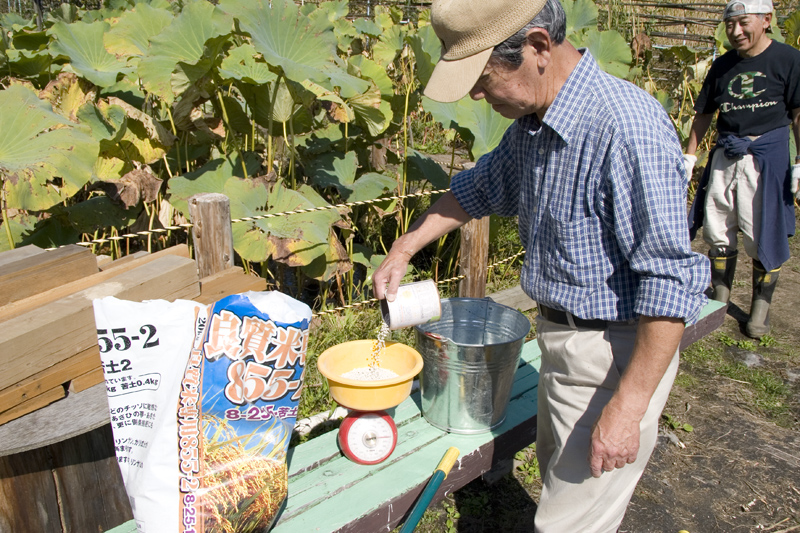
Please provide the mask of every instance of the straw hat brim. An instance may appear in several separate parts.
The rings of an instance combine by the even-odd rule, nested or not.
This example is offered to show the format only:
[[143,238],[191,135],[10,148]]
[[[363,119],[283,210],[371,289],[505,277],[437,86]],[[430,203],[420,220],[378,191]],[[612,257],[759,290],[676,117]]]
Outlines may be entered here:
[[488,49],[462,59],[453,60],[439,59],[424,91],[425,95],[433,100],[446,103],[456,101],[467,95],[481,76],[494,48]]

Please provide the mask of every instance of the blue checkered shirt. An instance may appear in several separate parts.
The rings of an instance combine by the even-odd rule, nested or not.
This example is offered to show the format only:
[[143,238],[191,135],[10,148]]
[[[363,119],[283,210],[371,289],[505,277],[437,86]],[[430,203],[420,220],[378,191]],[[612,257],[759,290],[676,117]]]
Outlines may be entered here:
[[632,84],[602,72],[587,50],[541,121],[533,114],[514,121],[497,148],[480,159],[474,168],[455,175],[450,186],[460,205],[475,219],[491,214],[518,216],[520,237],[526,252],[520,283],[527,294],[540,304],[569,312],[580,318],[625,321],[641,316],[683,318],[687,324],[695,323],[706,300],[703,291],[708,286],[710,271],[706,257],[691,251],[686,215],[686,193],[687,179],[675,130],[660,103]]

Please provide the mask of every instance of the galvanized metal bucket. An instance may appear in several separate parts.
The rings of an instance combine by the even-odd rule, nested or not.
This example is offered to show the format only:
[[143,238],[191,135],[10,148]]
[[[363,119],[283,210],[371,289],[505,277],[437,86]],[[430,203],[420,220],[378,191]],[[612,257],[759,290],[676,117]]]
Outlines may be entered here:
[[504,420],[514,378],[525,338],[530,329],[530,321],[519,311],[494,302],[488,298],[451,298],[441,300],[442,314],[438,321],[416,326],[416,347],[423,359],[424,364],[420,379],[423,417],[432,425],[452,433],[473,434],[486,432],[500,425]]

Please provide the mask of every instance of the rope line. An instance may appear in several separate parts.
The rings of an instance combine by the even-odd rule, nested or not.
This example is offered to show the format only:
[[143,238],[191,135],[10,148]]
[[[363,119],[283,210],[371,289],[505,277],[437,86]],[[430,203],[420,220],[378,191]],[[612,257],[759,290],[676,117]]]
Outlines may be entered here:
[[[353,308],[365,306],[380,301],[376,298],[370,298],[370,299],[348,305],[337,307],[327,310],[321,311],[316,313],[312,313],[312,318],[336,313],[343,310]],[[524,249],[516,254],[487,266],[486,270],[489,271],[495,267],[509,262],[525,254]],[[447,279],[438,281],[436,285],[442,285],[466,278],[464,274]]]
[[[230,223],[253,221],[297,214],[310,213],[320,211],[375,204],[381,202],[426,196],[448,192],[451,189],[441,189],[432,191],[423,191],[402,195],[378,198],[369,200],[324,206],[306,209],[299,209],[290,211],[232,219]],[[188,230],[194,226],[193,222],[148,230],[144,230],[133,233],[128,233],[111,237],[79,242],[75,244],[83,246],[90,246],[97,244],[120,241],[124,239],[140,237],[141,238],[156,234],[162,234],[170,231],[182,229]]]

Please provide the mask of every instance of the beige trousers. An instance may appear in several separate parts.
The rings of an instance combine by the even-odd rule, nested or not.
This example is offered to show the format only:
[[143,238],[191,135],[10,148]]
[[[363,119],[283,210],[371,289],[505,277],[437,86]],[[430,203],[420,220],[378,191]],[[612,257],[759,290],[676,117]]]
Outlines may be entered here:
[[636,461],[612,472],[605,472],[598,478],[592,478],[588,458],[592,426],[611,397],[632,354],[637,324],[614,325],[601,331],[563,326],[537,317],[538,342],[542,353],[538,396],[537,452],[543,483],[542,495],[535,517],[535,532],[540,533],[569,533],[614,532],[619,527],[630,499],[655,446],[659,420],[677,372],[679,358],[677,352],[652,398],[645,416],[640,425],[640,447]]
[[737,233],[741,230],[746,253],[752,258],[757,258],[758,239],[761,223],[761,209],[762,193],[759,187],[760,170],[752,155],[748,154],[737,160],[727,158],[721,148],[714,151],[704,210],[703,235],[705,241],[712,247],[725,247],[733,250],[737,250]]

